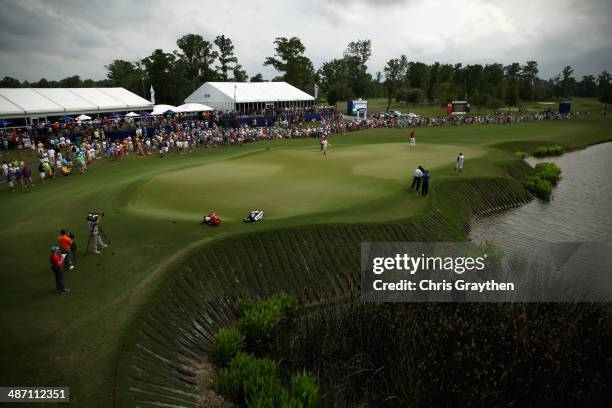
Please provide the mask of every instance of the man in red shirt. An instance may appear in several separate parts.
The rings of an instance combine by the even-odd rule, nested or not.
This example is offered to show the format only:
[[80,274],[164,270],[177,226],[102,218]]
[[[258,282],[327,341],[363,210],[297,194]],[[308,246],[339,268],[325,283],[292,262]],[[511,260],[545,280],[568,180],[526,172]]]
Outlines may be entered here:
[[60,248],[56,246],[51,248],[51,253],[50,258],[51,268],[55,274],[56,286],[56,290],[60,293],[66,293],[71,290],[64,287],[63,278],[63,267],[64,257],[60,253]]

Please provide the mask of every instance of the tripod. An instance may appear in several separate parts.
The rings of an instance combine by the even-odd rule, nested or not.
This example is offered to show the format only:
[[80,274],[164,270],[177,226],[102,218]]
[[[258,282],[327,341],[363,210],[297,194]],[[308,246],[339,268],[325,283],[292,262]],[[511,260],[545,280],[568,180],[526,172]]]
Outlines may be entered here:
[[[105,243],[110,244],[111,242],[107,237],[103,230],[99,225],[98,228],[98,235],[103,238]],[[93,231],[90,231],[90,234],[88,240],[87,247],[86,247],[84,256],[86,256],[89,252],[91,242],[95,235]]]

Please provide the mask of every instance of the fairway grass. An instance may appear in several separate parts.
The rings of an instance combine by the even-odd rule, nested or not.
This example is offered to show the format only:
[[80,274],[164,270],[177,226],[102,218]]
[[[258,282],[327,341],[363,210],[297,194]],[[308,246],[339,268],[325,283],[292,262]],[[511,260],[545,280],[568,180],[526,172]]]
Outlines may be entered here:
[[[8,193],[4,184],[0,193],[1,272],[0,323],[3,333],[0,343],[0,383],[7,385],[71,386],[71,401],[77,406],[112,407],[116,390],[126,385],[116,381],[117,367],[129,353],[120,353],[130,348],[147,306],[155,303],[171,283],[178,266],[195,253],[220,240],[308,225],[347,223],[396,224],[428,212],[430,200],[406,191],[416,164],[433,170],[433,186],[445,180],[476,180],[480,177],[505,177],[505,170],[499,163],[514,160],[513,150],[543,142],[560,143],[571,149],[612,139],[609,118],[575,121],[558,121],[513,125],[448,127],[417,129],[417,148],[413,151],[407,147],[407,130],[389,129],[367,130],[331,138],[332,147],[329,157],[320,157],[317,140],[292,140],[281,143],[261,142],[242,147],[212,149],[184,156],[172,155],[166,158],[131,156],[119,162],[100,161],[84,177],[78,174],[35,187],[31,192]],[[101,255],[84,257],[80,250],[76,268],[66,273],[65,280],[72,293],[65,296],[54,294],[53,276],[48,264],[48,252],[61,227],[75,232],[80,249],[85,247],[88,235],[85,217],[90,210],[106,211],[103,227],[113,244]],[[244,224],[239,221],[249,210],[260,206],[267,212],[263,223]],[[210,228],[199,225],[202,214],[215,209],[224,221],[219,228]],[[453,163],[459,149],[466,154],[466,167],[463,175],[453,176]],[[505,151],[493,147],[505,142]]]

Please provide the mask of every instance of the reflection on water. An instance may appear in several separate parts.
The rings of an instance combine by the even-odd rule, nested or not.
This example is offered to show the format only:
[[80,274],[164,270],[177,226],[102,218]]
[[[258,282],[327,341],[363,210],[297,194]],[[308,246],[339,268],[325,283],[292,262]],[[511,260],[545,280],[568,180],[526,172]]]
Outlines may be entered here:
[[531,246],[537,247],[539,243],[549,242],[612,241],[612,143],[604,143],[579,151],[567,153],[560,157],[540,159],[529,158],[528,162],[533,166],[540,161],[554,162],[562,169],[562,178],[553,192],[552,202],[547,203],[536,199],[521,207],[479,218],[471,228],[470,238],[478,243],[493,239],[505,249],[516,249]]

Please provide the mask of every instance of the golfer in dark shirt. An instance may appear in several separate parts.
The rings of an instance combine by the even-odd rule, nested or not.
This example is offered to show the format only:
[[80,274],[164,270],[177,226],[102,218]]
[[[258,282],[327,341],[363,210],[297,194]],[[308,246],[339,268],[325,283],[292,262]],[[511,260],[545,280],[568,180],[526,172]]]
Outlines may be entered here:
[[430,175],[429,171],[425,170],[423,171],[422,182],[422,186],[421,188],[423,197],[428,195],[429,187]]

